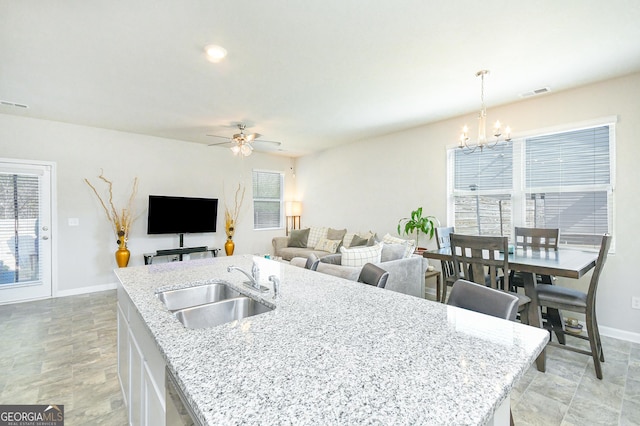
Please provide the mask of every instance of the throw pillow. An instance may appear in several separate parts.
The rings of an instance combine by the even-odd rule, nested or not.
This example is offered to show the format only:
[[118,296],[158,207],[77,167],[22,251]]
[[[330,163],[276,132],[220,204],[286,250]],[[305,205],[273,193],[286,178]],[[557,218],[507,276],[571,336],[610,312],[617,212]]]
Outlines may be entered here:
[[369,247],[360,247],[350,248],[340,247],[341,255],[341,264],[344,266],[354,266],[361,267],[368,263],[379,263],[381,258],[381,253],[383,244],[379,243]]
[[337,250],[340,244],[341,240],[334,240],[323,238],[322,238],[314,248],[314,250],[326,251],[327,252],[332,253],[336,253]]
[[366,246],[368,242],[368,240],[367,238],[363,238],[358,235],[354,235],[352,239],[349,247]]
[[310,229],[309,236],[307,242],[307,248],[314,248],[322,238],[327,238],[327,228],[321,227],[311,227]]
[[307,246],[308,238],[310,230],[309,228],[299,230],[290,230],[290,236],[288,242],[288,247],[295,247],[306,248]]
[[351,246],[351,241],[352,243],[353,237],[357,234],[354,232],[347,232],[343,238],[343,246],[348,248],[349,247]]
[[407,240],[400,238],[392,236],[387,233],[383,238],[383,242],[389,244],[405,244],[405,252],[403,257],[406,258],[410,257],[413,253],[415,249],[415,241],[411,240]]
[[347,232],[347,229],[337,230],[330,228],[327,231],[327,236],[326,238],[330,240],[339,240],[342,242]]
[[406,249],[406,244],[399,244],[391,243],[393,244],[384,243],[381,254],[381,262],[384,262],[396,260],[404,258],[404,256]]

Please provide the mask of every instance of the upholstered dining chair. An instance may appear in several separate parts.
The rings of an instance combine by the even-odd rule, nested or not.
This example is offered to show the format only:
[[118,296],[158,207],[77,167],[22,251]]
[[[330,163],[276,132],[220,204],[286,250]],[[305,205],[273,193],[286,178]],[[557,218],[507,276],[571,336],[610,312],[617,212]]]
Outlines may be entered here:
[[557,285],[542,285],[536,286],[536,290],[539,306],[544,307],[581,313],[585,314],[585,319],[587,331],[587,335],[569,333],[564,330],[562,325],[553,327],[554,332],[590,341],[590,351],[560,343],[548,342],[549,345],[592,356],[597,378],[603,379],[601,363],[605,361],[596,316],[596,297],[599,280],[603,267],[606,261],[611,242],[611,235],[605,234],[602,238],[599,254],[592,274],[587,293]]
[[516,319],[518,308],[519,300],[517,296],[503,291],[490,288],[483,285],[462,279],[458,279],[452,287],[450,295],[447,304],[512,321]]
[[[437,291],[437,296],[440,302],[444,303],[446,300],[447,292],[447,288],[452,285],[459,277],[455,276],[454,266],[452,261],[443,261],[441,263],[441,268],[443,276],[442,291],[438,288]],[[451,248],[450,236],[454,231],[454,227],[436,227],[435,230],[437,245],[438,249],[447,248]]]
[[[465,309],[508,320],[515,321],[518,311],[519,299],[517,295],[487,287],[486,286],[462,279],[458,279],[453,284],[447,304]],[[510,411],[510,425],[514,426],[514,422],[511,410]]]
[[307,258],[305,265],[305,268],[308,269],[315,271],[317,268],[317,266],[320,261],[319,257],[314,253],[310,253]]
[[381,288],[385,288],[389,273],[383,269],[371,263],[366,263],[361,270],[357,281],[363,283]]
[[465,235],[452,233],[450,237],[455,276],[462,276],[466,280],[470,281],[512,294],[519,298],[518,309],[521,321],[528,324],[530,320],[529,315],[530,298],[523,294],[513,292],[509,292],[509,276],[507,272],[503,277],[498,276],[505,271],[509,271],[508,254],[508,237],[479,236]]

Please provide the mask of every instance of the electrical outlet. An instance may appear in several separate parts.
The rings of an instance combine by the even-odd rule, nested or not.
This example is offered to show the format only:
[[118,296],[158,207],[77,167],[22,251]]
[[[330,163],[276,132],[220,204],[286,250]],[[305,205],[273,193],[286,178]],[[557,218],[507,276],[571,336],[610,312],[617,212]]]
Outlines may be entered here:
[[632,308],[635,309],[640,309],[640,296],[633,296],[632,299]]

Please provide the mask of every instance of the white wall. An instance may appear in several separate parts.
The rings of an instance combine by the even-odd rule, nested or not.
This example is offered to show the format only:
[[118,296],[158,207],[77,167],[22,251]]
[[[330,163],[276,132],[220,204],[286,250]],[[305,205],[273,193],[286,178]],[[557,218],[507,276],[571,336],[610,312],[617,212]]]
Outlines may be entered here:
[[[228,149],[109,130],[0,114],[0,158],[24,159],[55,162],[57,166],[57,219],[58,241],[54,242],[58,251],[57,278],[57,295],[71,294],[103,288],[114,283],[116,239],[97,199],[82,179],[87,178],[99,189],[105,187],[97,178],[102,168],[106,177],[114,182],[115,205],[122,206],[126,204],[134,177],[138,177],[139,183],[136,205],[139,216],[133,225],[128,244],[131,254],[130,266],[143,265],[143,253],[178,247],[178,236],[150,236],[146,234],[147,198],[149,194],[206,197],[219,198],[218,229],[217,233],[185,235],[185,246],[206,246],[222,248],[225,241],[224,218],[223,181],[229,201],[233,198],[232,187],[242,181],[246,187],[245,199],[234,239],[236,246],[235,254],[252,253],[271,253],[271,237],[284,234],[284,229],[272,231],[253,231],[251,170],[254,168],[286,172],[285,193],[291,193],[291,159],[256,153],[244,159],[234,157]],[[68,227],[68,218],[78,218],[80,226]]]
[[[476,122],[475,113],[464,116],[389,135],[361,141],[298,160],[297,190],[305,206],[304,225],[324,225],[359,230],[374,230],[380,235],[394,232],[399,218],[407,216],[415,207],[422,206],[427,214],[435,215],[446,224],[446,148],[455,144],[462,125],[467,122],[472,129]],[[598,315],[601,326],[617,329],[618,336],[636,339],[640,336],[640,310],[631,310],[631,295],[640,296],[639,270],[635,267],[638,257],[640,218],[638,214],[640,174],[640,145],[637,137],[640,133],[640,73],[564,92],[554,93],[496,108],[488,107],[489,120],[499,119],[511,126],[515,133],[547,128],[615,115],[619,118],[616,128],[617,179],[614,216],[616,253],[610,256],[601,278],[598,294]],[[580,281],[564,280],[563,284],[587,289],[589,275]],[[427,246],[436,247],[432,240]]]
[[[113,283],[115,239],[96,199],[82,180],[86,177],[95,180],[101,169],[114,180],[116,192],[126,199],[132,179],[137,176],[140,182],[137,204],[142,215],[134,224],[129,243],[132,254],[130,265],[142,265],[142,253],[177,246],[177,237],[146,236],[146,198],[149,193],[222,197],[222,182],[244,181],[248,190],[236,237],[236,253],[269,253],[272,236],[284,235],[284,231],[253,231],[250,186],[252,168],[286,171],[286,198],[303,200],[302,226],[321,225],[359,230],[372,230],[382,235],[395,232],[397,221],[419,206],[446,223],[446,147],[455,144],[462,123],[475,123],[475,113],[406,131],[362,141],[299,159],[296,163],[296,180],[291,179],[291,160],[257,153],[243,160],[232,157],[226,149],[94,128],[0,114],[0,157],[57,162],[58,230],[58,293],[67,294]],[[636,135],[640,135],[640,73],[569,91],[552,94],[489,110],[489,117],[510,124],[516,133],[614,115],[620,117],[616,128],[617,156],[617,185],[615,189],[615,233],[616,253],[610,257],[602,275],[598,304],[599,321],[602,325],[633,334],[632,339],[640,335],[640,311],[630,309],[631,295],[640,296],[640,285],[635,266],[640,218],[637,214],[640,152]],[[185,245],[208,245],[222,248],[225,238],[221,213],[218,233],[186,237]],[[66,220],[71,217],[80,219],[80,227],[69,227]],[[565,284],[586,287],[584,280]],[[435,247],[432,240],[426,246]]]

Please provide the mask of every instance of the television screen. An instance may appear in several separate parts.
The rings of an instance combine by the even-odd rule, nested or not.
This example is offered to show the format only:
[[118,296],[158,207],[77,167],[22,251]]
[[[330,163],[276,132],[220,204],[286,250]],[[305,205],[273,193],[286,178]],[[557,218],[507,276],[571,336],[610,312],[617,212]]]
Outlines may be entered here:
[[216,232],[217,214],[218,199],[149,195],[148,220],[148,226],[147,230],[148,234],[172,234],[195,233]]

